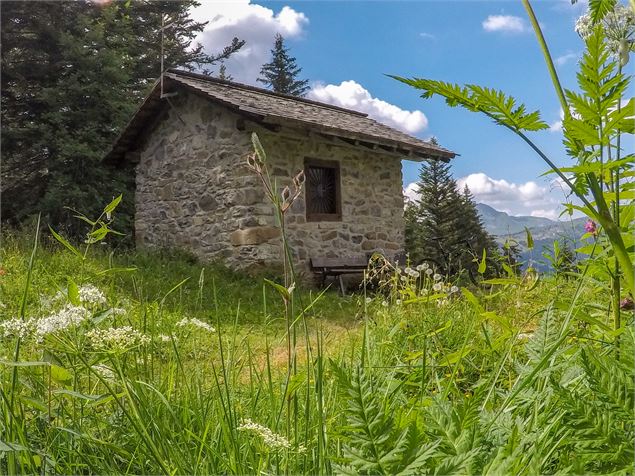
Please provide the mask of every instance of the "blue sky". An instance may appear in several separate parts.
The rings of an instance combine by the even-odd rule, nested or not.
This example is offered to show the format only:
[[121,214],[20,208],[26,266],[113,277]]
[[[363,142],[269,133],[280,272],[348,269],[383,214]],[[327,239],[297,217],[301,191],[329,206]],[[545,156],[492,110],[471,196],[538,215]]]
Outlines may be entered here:
[[[417,91],[386,76],[390,74],[438,79],[461,83],[470,82],[499,88],[521,100],[531,109],[540,109],[544,120],[554,125],[553,130],[535,134],[535,140],[557,164],[567,164],[557,125],[560,109],[538,46],[521,3],[516,1],[454,1],[352,2],[320,1],[284,2],[250,2],[239,0],[232,2],[206,2],[192,13],[197,19],[210,21],[206,31],[199,39],[210,52],[220,49],[235,35],[248,41],[245,50],[227,63],[228,72],[238,81],[254,84],[261,65],[268,60],[275,33],[280,31],[303,70],[302,77],[310,80],[313,87],[310,97],[361,110],[388,124],[425,139],[435,135],[442,145],[462,155],[453,161],[453,173],[460,183],[467,183],[478,200],[510,213],[555,217],[564,196],[559,186],[540,176],[548,168],[521,140],[478,115],[447,106],[441,98],[422,100]],[[575,21],[586,9],[584,2],[572,6],[569,0],[533,2],[565,87],[575,87],[576,62],[582,52],[582,43],[574,29]],[[404,161],[404,188],[417,179],[419,164]]]

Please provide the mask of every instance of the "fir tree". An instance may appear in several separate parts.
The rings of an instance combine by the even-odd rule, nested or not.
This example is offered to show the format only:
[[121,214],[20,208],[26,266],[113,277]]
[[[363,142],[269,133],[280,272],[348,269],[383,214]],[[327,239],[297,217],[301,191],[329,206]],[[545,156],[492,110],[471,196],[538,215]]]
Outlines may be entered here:
[[119,226],[130,230],[134,199],[132,195],[134,189],[131,171],[108,168],[101,160],[119,131],[160,74],[160,27],[163,14],[171,25],[166,32],[165,50],[165,67],[191,67],[212,64],[225,58],[241,47],[243,42],[237,39],[215,56],[208,55],[193,40],[206,24],[191,20],[189,10],[196,2],[189,0],[182,2],[163,1],[151,2],[116,2],[100,5],[94,2],[36,2],[18,1],[0,2],[2,81],[2,219],[17,222],[39,211],[43,212],[43,223],[65,228],[67,234],[79,236],[78,222],[66,206],[92,216],[116,195],[123,192],[126,198],[118,210]]
[[407,204],[405,212],[406,230],[405,234],[406,248],[413,263],[428,262],[435,265],[444,272],[454,275],[468,268],[476,269],[475,258],[480,258],[484,248],[490,260],[497,256],[497,246],[493,239],[484,229],[469,190],[459,194],[457,185],[450,172],[450,165],[438,160],[430,160],[422,163],[418,182],[419,198],[413,202]]
[[218,75],[218,79],[224,80],[227,81],[233,81],[233,77],[229,74],[227,72],[226,65],[222,62],[219,69]]
[[276,92],[297,96],[303,96],[309,88],[308,84],[308,80],[300,80],[296,78],[302,69],[296,63],[296,58],[289,56],[289,49],[284,46],[284,39],[280,34],[276,34],[275,38],[274,47],[271,51],[272,58],[270,62],[263,65],[260,72],[261,77],[256,80],[262,83]]

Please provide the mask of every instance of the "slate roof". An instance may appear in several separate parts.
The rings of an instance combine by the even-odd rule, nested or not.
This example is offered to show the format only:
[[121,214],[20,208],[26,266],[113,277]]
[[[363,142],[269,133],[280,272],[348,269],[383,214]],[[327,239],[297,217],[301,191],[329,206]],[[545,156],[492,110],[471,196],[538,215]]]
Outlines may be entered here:
[[[373,120],[363,113],[307,99],[276,93],[263,89],[179,70],[169,70],[164,75],[164,91],[177,91],[181,87],[215,102],[222,104],[235,112],[264,125],[281,126],[310,130],[330,136],[334,136],[353,144],[360,142],[365,146],[377,147],[402,156],[408,160],[437,159],[446,161],[456,156],[454,152],[416,138]],[[166,102],[160,98],[160,86],[158,81],[154,88],[115,142],[105,161],[116,162],[122,160],[126,152],[132,150],[152,117],[156,115]]]

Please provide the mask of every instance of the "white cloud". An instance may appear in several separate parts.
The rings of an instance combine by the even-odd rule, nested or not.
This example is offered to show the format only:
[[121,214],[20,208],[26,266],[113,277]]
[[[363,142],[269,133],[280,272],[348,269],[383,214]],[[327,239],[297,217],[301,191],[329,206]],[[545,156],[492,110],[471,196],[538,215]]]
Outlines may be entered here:
[[247,41],[244,47],[226,61],[227,73],[233,76],[236,81],[255,85],[262,65],[270,60],[270,51],[273,45],[275,34],[280,33],[285,39],[302,37],[309,22],[307,15],[288,6],[284,6],[279,12],[275,13],[272,9],[251,3],[247,0],[204,2],[199,6],[191,10],[192,18],[198,21],[209,21],[204,31],[195,40],[204,45],[205,50],[211,54],[221,51],[235,37]]
[[436,36],[430,33],[426,32],[420,32],[419,35],[420,38],[432,40],[436,40]]
[[548,130],[551,132],[561,132],[562,130],[562,120],[557,120],[550,124]]
[[523,19],[519,17],[508,15],[490,15],[482,22],[483,30],[490,32],[524,33],[530,30]]
[[561,132],[562,130],[564,116],[564,112],[562,108],[561,107],[559,115],[560,119],[555,121],[549,125],[549,132]]
[[559,66],[563,66],[564,65],[570,61],[578,58],[578,54],[576,53],[566,53],[566,54],[559,56],[555,59],[555,63]]
[[410,185],[409,183],[403,191],[404,196],[406,201],[414,201],[419,198],[419,189],[418,185],[414,182],[410,183]]
[[374,97],[360,84],[352,80],[348,80],[336,85],[331,84],[325,85],[316,83],[306,97],[315,100],[351,109],[368,114],[372,119],[410,134],[414,134],[423,130],[427,127],[428,121],[424,113],[418,110],[412,111],[405,110],[387,102]]
[[[503,179],[494,179],[483,173],[474,173],[457,180],[457,185],[460,191],[467,185],[473,195],[476,202],[486,204],[498,210],[503,211],[511,215],[521,216],[536,216],[557,219],[563,208],[561,204],[566,201],[566,193],[568,189],[557,179],[546,181],[542,185],[534,181],[529,181],[517,184]],[[404,190],[404,196],[411,200],[418,198],[418,188],[416,183],[409,183]]]
[[560,215],[558,211],[554,209],[546,210],[541,209],[532,210],[530,216],[535,217],[539,217],[548,218],[552,220],[558,220]]

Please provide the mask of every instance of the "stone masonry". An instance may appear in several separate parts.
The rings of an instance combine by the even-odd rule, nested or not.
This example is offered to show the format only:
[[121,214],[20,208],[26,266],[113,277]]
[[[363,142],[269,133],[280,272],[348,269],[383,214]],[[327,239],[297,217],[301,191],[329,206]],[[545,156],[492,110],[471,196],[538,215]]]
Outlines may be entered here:
[[[266,201],[260,181],[246,165],[245,156],[252,151],[250,131],[258,127],[225,107],[189,93],[182,92],[172,100],[173,105],[150,133],[140,148],[140,160],[136,170],[136,240],[138,245],[150,247],[177,247],[187,249],[204,259],[222,261],[235,269],[278,266],[281,261],[280,235],[272,205]],[[280,190],[291,183],[291,178],[303,168],[305,157],[340,161],[342,221],[306,222],[304,196],[300,196],[286,216],[288,235],[298,270],[307,274],[310,257],[335,257],[365,255],[376,250],[393,256],[404,249],[404,231],[401,163],[398,158],[363,147],[333,143],[309,133],[284,128],[276,133],[258,129],[258,134],[268,156],[267,165]]]

